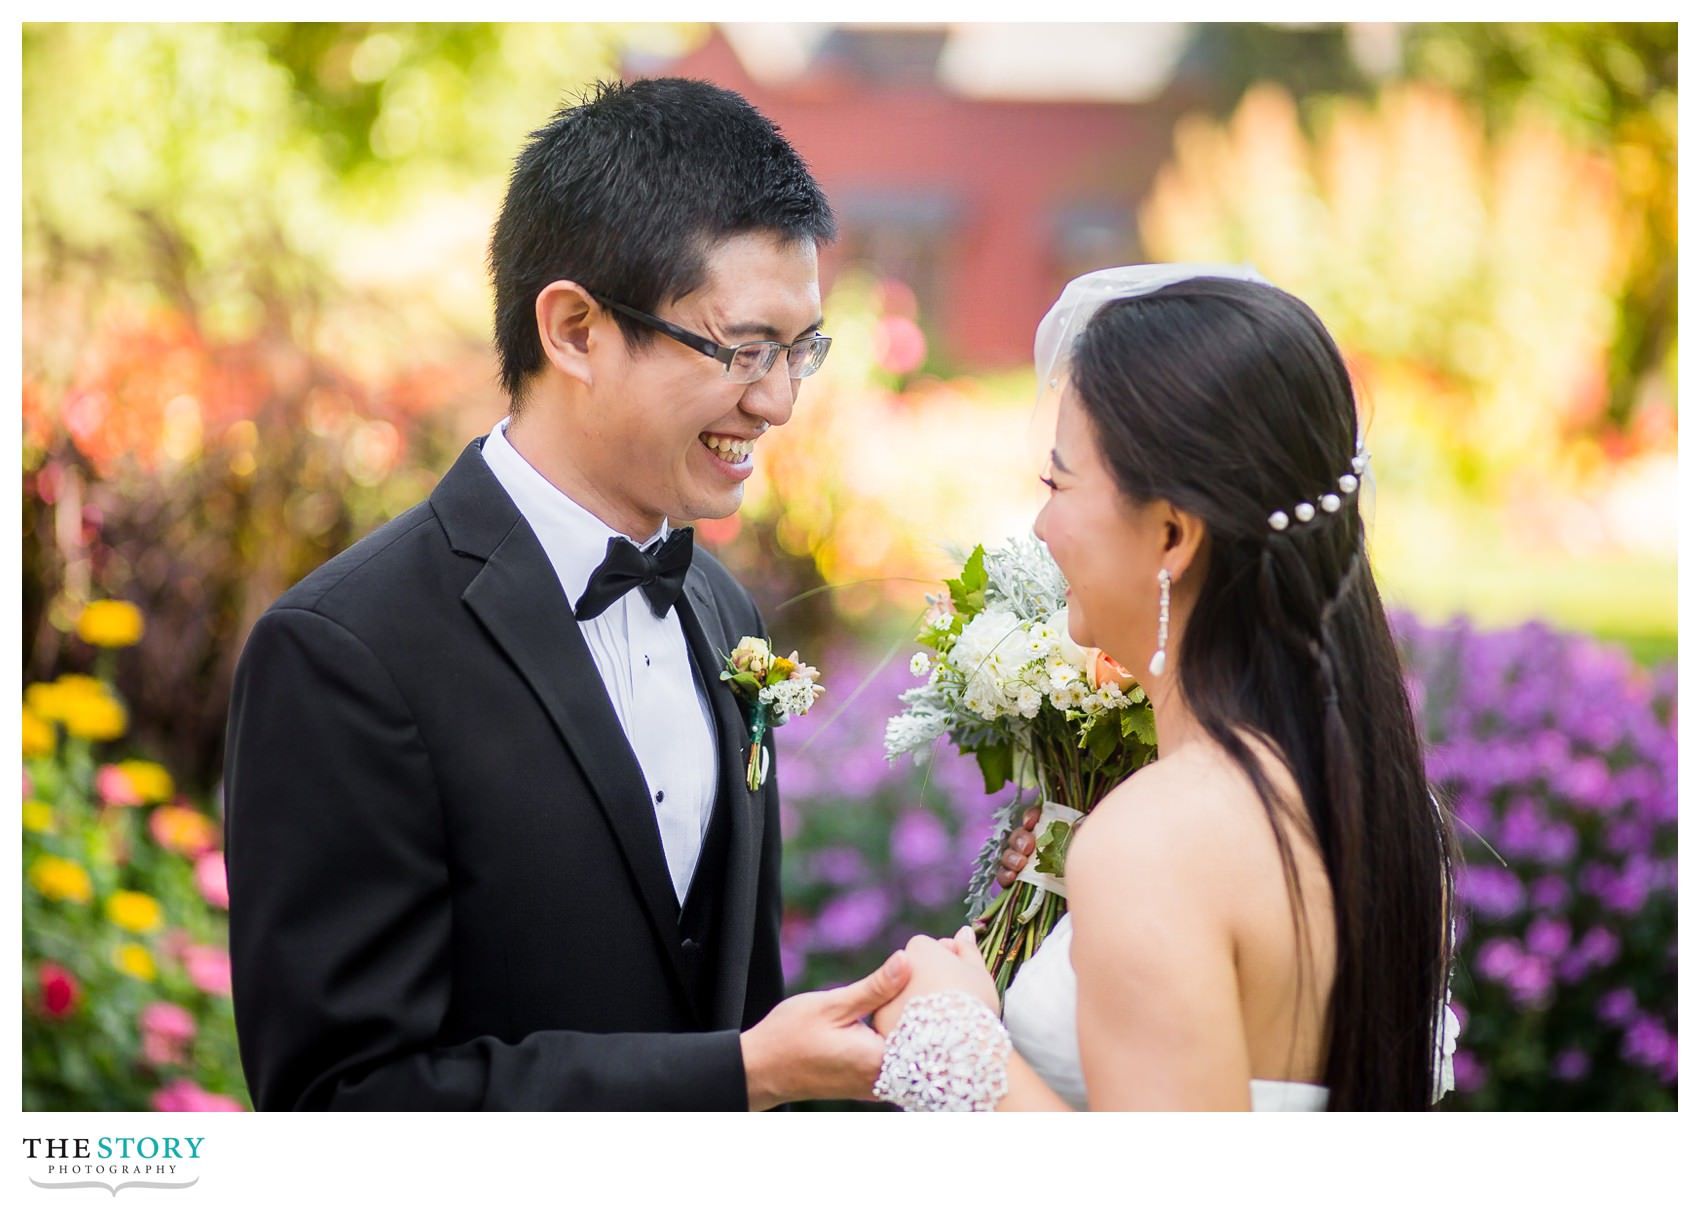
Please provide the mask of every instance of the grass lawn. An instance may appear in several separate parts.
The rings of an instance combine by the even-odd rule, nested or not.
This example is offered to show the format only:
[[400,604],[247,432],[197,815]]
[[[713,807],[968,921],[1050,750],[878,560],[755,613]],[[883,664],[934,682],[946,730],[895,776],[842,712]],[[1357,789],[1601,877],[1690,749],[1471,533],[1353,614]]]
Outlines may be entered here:
[[1673,553],[1572,554],[1517,545],[1506,538],[1490,519],[1442,515],[1432,510],[1422,513],[1419,526],[1393,533],[1389,524],[1372,537],[1375,570],[1385,599],[1433,623],[1462,612],[1483,626],[1510,626],[1537,617],[1563,629],[1585,632],[1625,647],[1638,662],[1651,665],[1677,659],[1676,559]]

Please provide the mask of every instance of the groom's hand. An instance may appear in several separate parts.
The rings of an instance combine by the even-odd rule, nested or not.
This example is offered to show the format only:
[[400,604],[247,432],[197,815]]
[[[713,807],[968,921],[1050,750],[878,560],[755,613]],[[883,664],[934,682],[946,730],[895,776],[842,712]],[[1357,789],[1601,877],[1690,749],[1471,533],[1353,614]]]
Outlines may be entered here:
[[1035,830],[1041,814],[1040,808],[1036,806],[1028,808],[1023,816],[1021,824],[1008,835],[1000,861],[1000,866],[995,878],[1001,888],[1009,888],[1032,854],[1036,845]]
[[910,976],[909,959],[898,951],[871,975],[846,986],[796,995],[780,1003],[766,1017],[742,1034],[741,1041],[751,1111],[761,1111],[795,1099],[870,1099],[884,1053],[885,1040],[861,1020],[900,995]]

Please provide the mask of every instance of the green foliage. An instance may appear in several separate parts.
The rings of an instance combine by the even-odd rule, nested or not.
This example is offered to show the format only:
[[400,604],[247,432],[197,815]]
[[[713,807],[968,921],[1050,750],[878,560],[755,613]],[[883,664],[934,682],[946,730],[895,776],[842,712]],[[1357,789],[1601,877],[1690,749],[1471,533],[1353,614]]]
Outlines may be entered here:
[[1620,425],[1631,421],[1642,380],[1663,370],[1674,380],[1676,321],[1678,36],[1675,22],[1415,23],[1407,27],[1404,70],[1415,78],[1433,80],[1482,104],[1493,127],[1506,127],[1522,110],[1537,109],[1578,142],[1601,149],[1617,164],[1630,198],[1625,217],[1639,230],[1611,353],[1609,416]]
[[1014,779],[1014,750],[1012,741],[1004,740],[982,745],[972,750],[983,777],[987,794],[995,793]]
[[957,614],[970,619],[985,609],[985,592],[988,581],[985,565],[985,550],[983,545],[977,545],[967,560],[959,577],[945,580],[946,585]]
[[[561,103],[597,79],[616,77],[622,52],[649,47],[678,49],[697,32],[668,25],[228,24],[30,24],[23,29],[24,437],[24,667],[43,679],[86,658],[62,633],[83,602],[105,595],[132,598],[158,626],[118,671],[143,743],[168,757],[186,784],[208,790],[218,777],[230,672],[252,619],[286,588],[372,527],[422,499],[467,437],[500,414],[487,345],[482,246],[512,156]],[[473,194],[480,199],[470,240],[443,244]],[[461,299],[431,298],[418,282],[450,283]]]
[[1061,878],[1064,874],[1066,854],[1073,837],[1073,830],[1070,824],[1060,821],[1053,821],[1036,837],[1034,856],[1035,860],[1034,871]]

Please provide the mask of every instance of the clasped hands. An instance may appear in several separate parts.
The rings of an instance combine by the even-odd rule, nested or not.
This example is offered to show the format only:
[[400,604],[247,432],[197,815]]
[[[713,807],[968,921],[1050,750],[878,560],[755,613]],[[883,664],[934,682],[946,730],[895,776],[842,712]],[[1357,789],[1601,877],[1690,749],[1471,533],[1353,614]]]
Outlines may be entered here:
[[[936,939],[926,936],[914,936],[903,951],[911,976],[901,993],[875,1011],[872,1026],[883,1037],[891,1035],[910,999],[926,994],[956,990],[980,999],[995,1013],[1001,1013],[995,984],[982,959],[973,928],[964,926],[953,938]],[[1005,889],[1015,881],[1035,847],[1035,830],[1042,812],[1037,806],[1026,809],[1021,822],[1006,840],[996,880]]]
[[[763,1020],[741,1034],[741,1045],[751,1110],[764,1110],[792,1100],[835,1099],[869,1099],[883,1059],[886,1037],[896,1028],[905,1007],[914,997],[955,990],[982,1000],[996,1014],[1000,1009],[995,984],[982,961],[972,928],[965,927],[950,939],[917,935],[873,973],[846,986],[796,995],[780,1003]],[[997,883],[1007,888],[1033,851],[1038,809],[1033,808],[1006,842]]]

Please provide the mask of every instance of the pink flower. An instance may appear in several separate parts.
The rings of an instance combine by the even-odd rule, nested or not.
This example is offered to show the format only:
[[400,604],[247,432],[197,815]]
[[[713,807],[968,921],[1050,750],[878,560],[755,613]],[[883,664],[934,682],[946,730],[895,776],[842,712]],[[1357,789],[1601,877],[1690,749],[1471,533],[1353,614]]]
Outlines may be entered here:
[[151,1104],[156,1111],[165,1112],[239,1112],[243,1110],[237,1101],[205,1090],[187,1078],[179,1078],[152,1094]]
[[72,1013],[80,993],[79,985],[71,973],[59,965],[44,961],[37,969],[43,1009],[48,1018],[65,1019]]
[[917,370],[925,361],[927,354],[927,341],[921,329],[912,319],[898,315],[887,315],[876,322],[873,344],[875,362],[883,369],[893,374],[904,375]]
[[184,1064],[187,1060],[187,1046],[196,1033],[196,1024],[190,1012],[178,1005],[166,1002],[154,1002],[144,1008],[138,1020],[142,1035],[142,1053],[145,1060],[155,1066]]
[[200,856],[195,865],[195,879],[197,887],[204,899],[211,905],[220,909],[229,910],[229,900],[225,862],[223,851],[211,851]]
[[184,949],[184,962],[189,977],[193,984],[206,993],[226,995],[231,994],[231,975],[229,955],[223,948],[196,945]]
[[116,765],[106,764],[98,769],[95,780],[95,788],[100,799],[110,805],[128,807],[140,805],[142,800],[127,774]]
[[158,948],[160,956],[182,963],[188,950],[194,943],[193,936],[184,928],[170,928],[161,939]]

